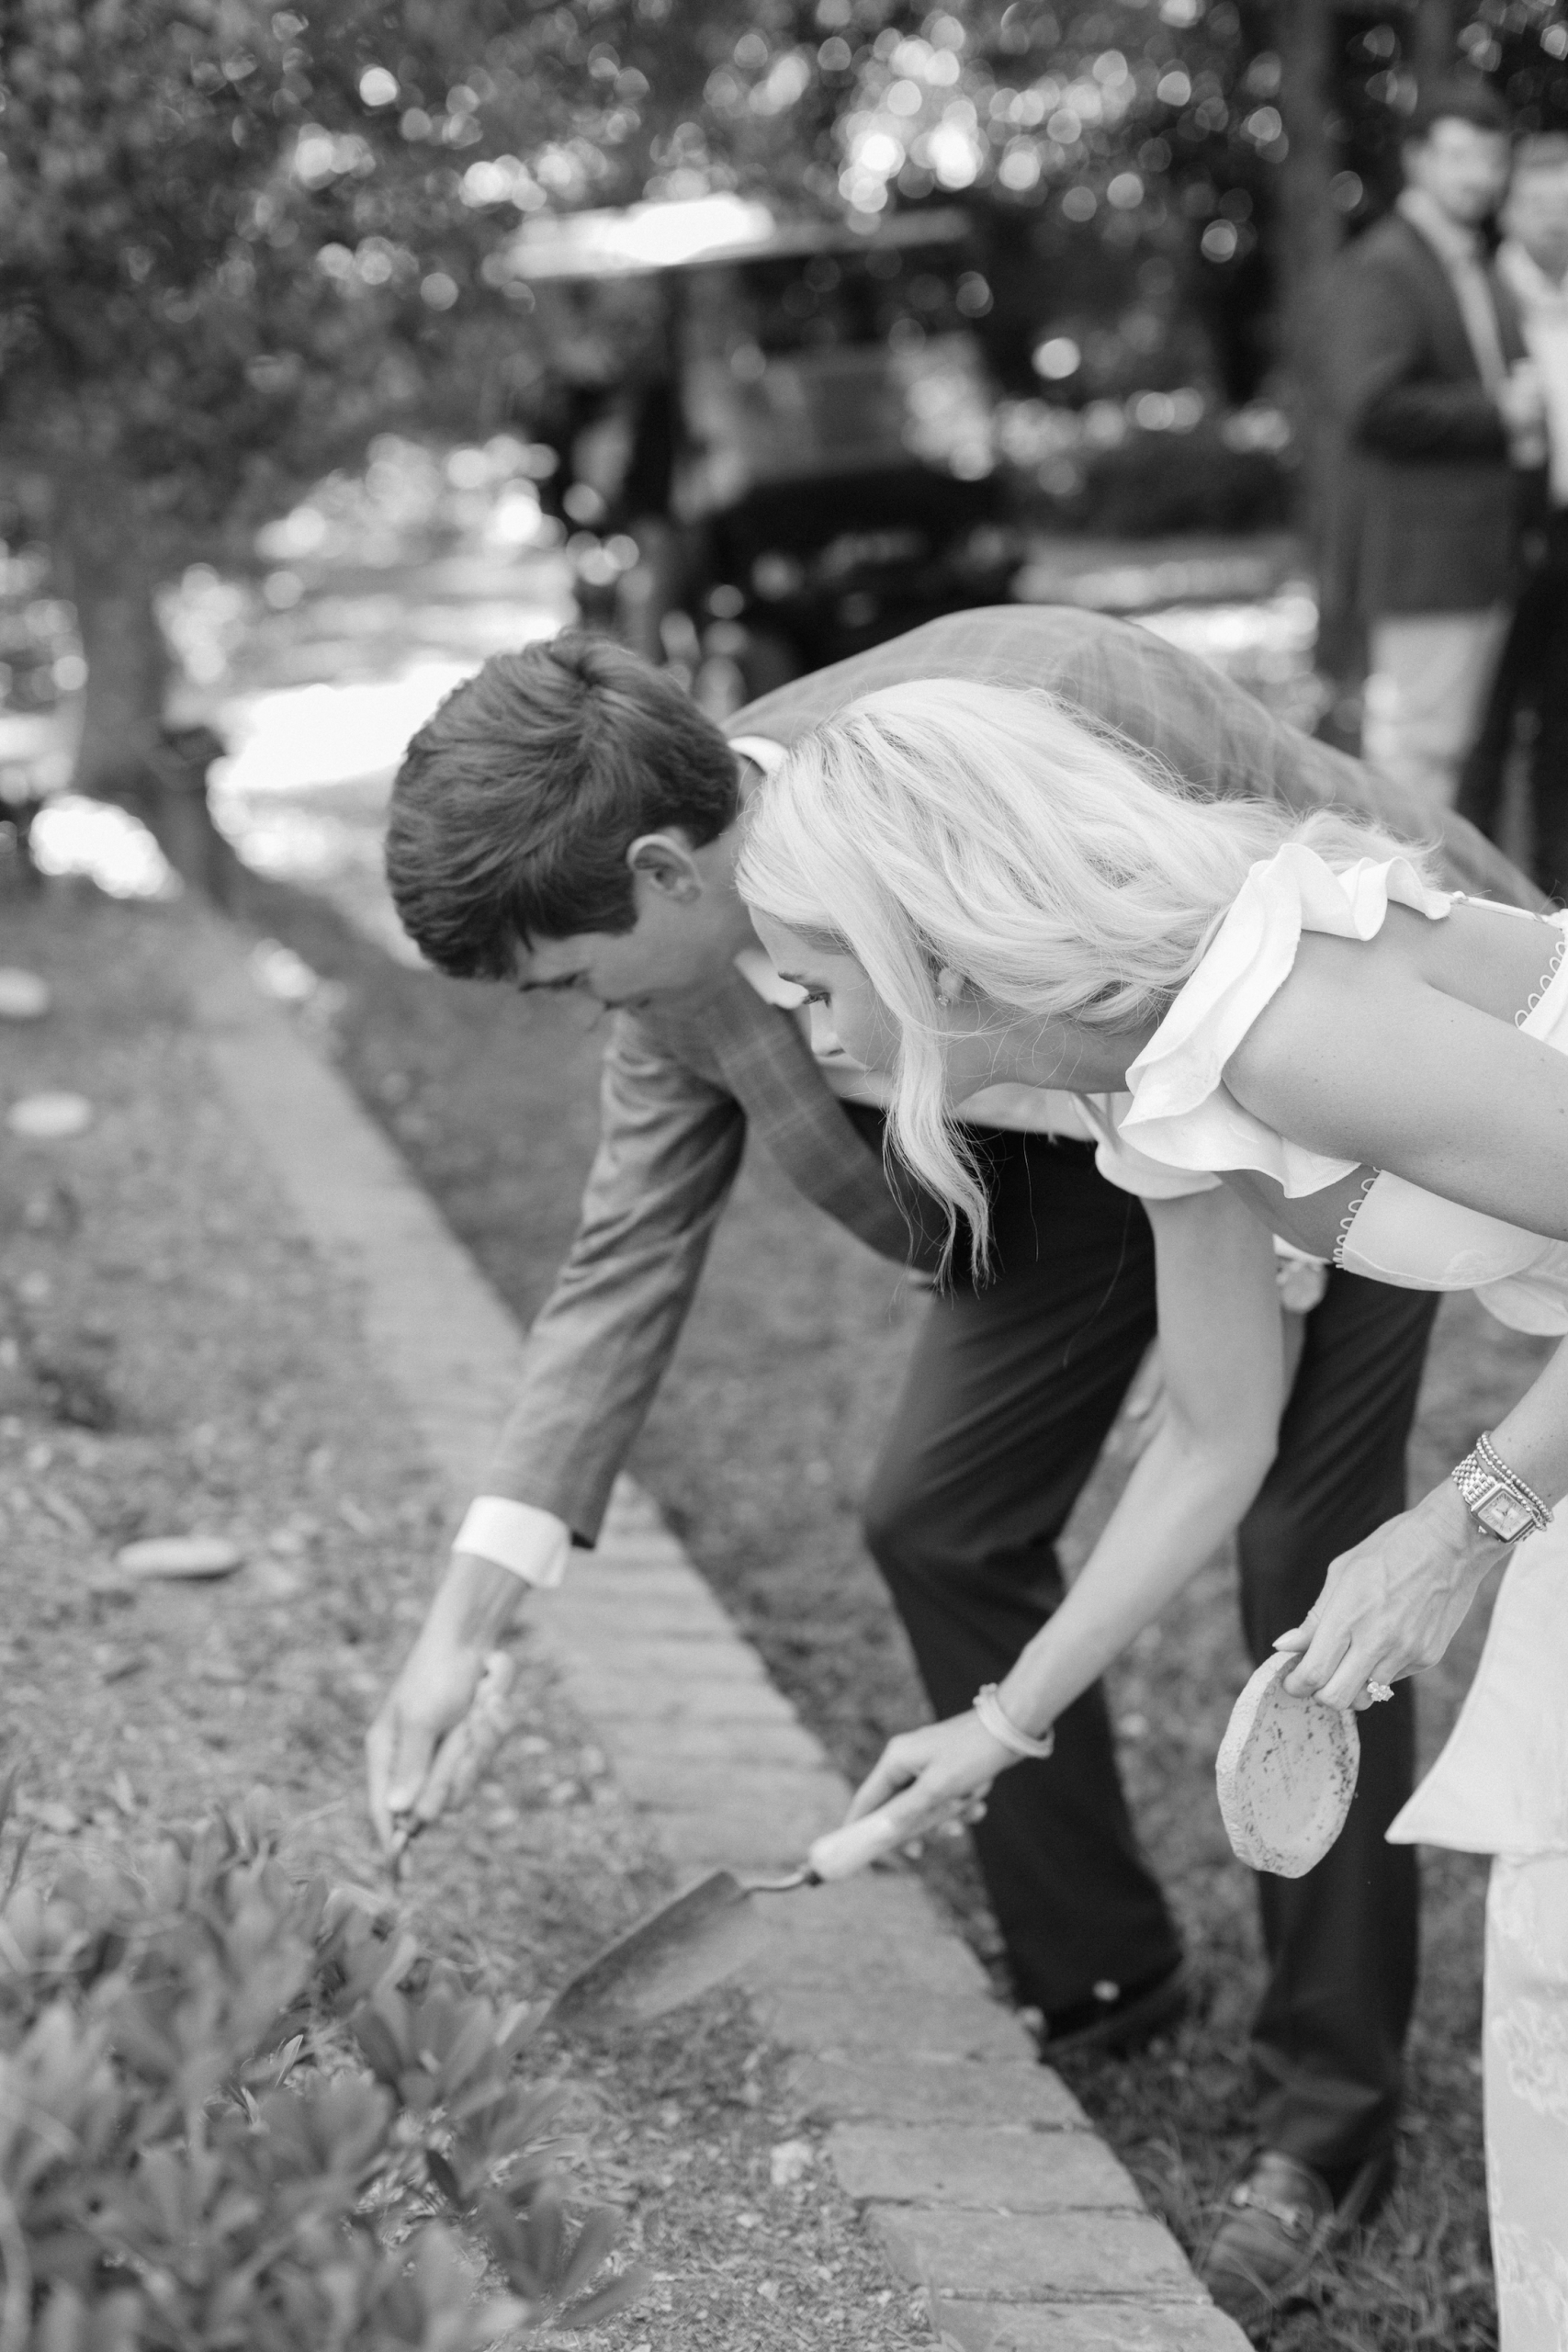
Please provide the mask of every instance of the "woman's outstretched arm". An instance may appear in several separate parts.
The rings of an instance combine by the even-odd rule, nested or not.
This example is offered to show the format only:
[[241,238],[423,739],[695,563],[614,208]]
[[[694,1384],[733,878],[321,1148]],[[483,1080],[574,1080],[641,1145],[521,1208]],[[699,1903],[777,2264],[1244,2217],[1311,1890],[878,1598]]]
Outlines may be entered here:
[[[1318,938],[1306,942],[1292,982],[1267,1009],[1226,1069],[1226,1081],[1245,1107],[1298,1142],[1395,1173],[1436,1193],[1551,1238],[1568,1239],[1568,1056],[1424,984],[1378,942],[1366,944]],[[1286,1687],[1339,1707],[1365,1706],[1368,1682],[1389,1683],[1435,1664],[1447,1648],[1502,1549],[1475,1521],[1448,1479],[1332,1565],[1314,1611],[1278,1645],[1302,1654]],[[1568,1497],[1568,1349],[1561,1349],[1493,1435],[1505,1462],[1551,1505]]]
[[1368,944],[1313,934],[1303,938],[1294,970],[1225,1066],[1225,1084],[1242,1105],[1285,1137],[1326,1154],[1393,1173],[1440,1196],[1550,1238],[1568,1240],[1568,1055],[1426,983],[1404,961],[1400,940],[1380,936]]
[[[1222,1189],[1147,1205],[1155,1232],[1163,1397],[1160,1419],[1093,1552],[1055,1616],[1021,1654],[999,1688],[1002,1704],[1020,1729],[1040,1736],[1213,1555],[1245,1513],[1273,1459],[1285,1386],[1283,1337],[1270,1235],[1235,1196]],[[1014,1758],[968,1713],[895,1739],[853,1799],[852,1819],[895,1798],[912,1838],[935,1826],[956,1803],[980,1792]]]

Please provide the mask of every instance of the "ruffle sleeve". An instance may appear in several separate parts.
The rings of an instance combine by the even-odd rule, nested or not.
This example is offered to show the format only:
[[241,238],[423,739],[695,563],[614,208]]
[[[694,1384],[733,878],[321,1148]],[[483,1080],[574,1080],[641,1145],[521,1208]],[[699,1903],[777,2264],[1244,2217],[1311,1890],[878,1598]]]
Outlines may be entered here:
[[1448,917],[1451,899],[1428,887],[1409,860],[1359,861],[1337,871],[1304,843],[1293,842],[1252,866],[1201,962],[1127,1074],[1132,1104],[1118,1123],[1123,1140],[1148,1159],[1172,1169],[1209,1171],[1247,1168],[1272,1177],[1291,1199],[1317,1191],[1353,1174],[1357,1162],[1329,1158],[1283,1138],[1235,1101],[1223,1080],[1224,1066],[1292,968],[1303,930],[1369,941],[1382,929],[1390,903],[1399,903],[1435,921]]
[[1079,1113],[1096,1145],[1095,1159],[1099,1173],[1116,1187],[1142,1199],[1165,1200],[1185,1197],[1219,1187],[1220,1178],[1207,1171],[1175,1167],[1154,1160],[1127,1141],[1120,1129],[1132,1098],[1118,1091],[1077,1098]]

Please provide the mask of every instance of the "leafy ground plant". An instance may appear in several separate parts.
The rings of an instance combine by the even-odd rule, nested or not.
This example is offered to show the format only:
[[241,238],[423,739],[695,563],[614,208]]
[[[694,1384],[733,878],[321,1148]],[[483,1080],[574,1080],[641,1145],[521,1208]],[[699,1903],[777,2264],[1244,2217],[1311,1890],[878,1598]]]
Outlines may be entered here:
[[144,1872],[72,1864],[48,1883],[23,1876],[18,1848],[0,1915],[0,2352],[466,2352],[547,2326],[587,2326],[632,2301],[643,2281],[635,2270],[605,2271],[619,2229],[608,2209],[570,2214],[558,2180],[560,2095],[516,2072],[530,2013],[499,2013],[359,1892],[293,1876],[279,1858],[280,1819],[260,1796],[191,1830],[171,1833]]

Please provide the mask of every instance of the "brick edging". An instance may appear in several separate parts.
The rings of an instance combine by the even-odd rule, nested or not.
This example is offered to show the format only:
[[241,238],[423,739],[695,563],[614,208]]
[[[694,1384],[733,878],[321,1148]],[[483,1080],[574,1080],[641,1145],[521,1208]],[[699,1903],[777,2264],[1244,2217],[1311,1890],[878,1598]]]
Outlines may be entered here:
[[[761,2019],[785,2052],[802,2105],[825,2124],[835,2173],[879,2239],[894,2273],[924,2288],[940,2341],[958,2352],[1237,2352],[1247,2339],[1209,2301],[1171,2234],[1144,2209],[1135,2186],[1055,2074],[1038,2064],[1025,2028],[992,1996],[979,1963],[909,1875],[893,1871],[768,1900],[770,1940],[748,1976]],[[531,1611],[530,1622],[653,1840],[682,1871],[723,1864],[764,1871],[793,1866],[814,1836],[841,1817],[849,1789],[636,1485],[620,1479],[598,1550],[576,1556],[563,1589]],[[523,1340],[513,1318],[344,1083],[251,979],[237,936],[213,917],[189,916],[192,1012],[228,1100],[269,1163],[311,1241],[358,1294],[368,1347],[449,1489],[455,1512],[470,1496],[517,1384]]]

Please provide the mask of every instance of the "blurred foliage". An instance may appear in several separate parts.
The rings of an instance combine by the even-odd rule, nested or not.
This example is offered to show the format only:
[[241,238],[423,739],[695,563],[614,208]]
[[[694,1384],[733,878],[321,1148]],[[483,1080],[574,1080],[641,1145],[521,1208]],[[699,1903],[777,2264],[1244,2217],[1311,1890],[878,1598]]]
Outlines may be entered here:
[[[1568,121],[1568,26],[1554,0],[955,0],[946,8],[899,7],[882,0],[773,0],[707,79],[702,110],[671,138],[657,188],[685,195],[717,181],[793,187],[819,203],[869,218],[894,203],[959,197],[985,222],[993,303],[983,330],[1002,381],[1021,385],[1043,327],[1053,322],[1115,345],[1120,380],[1089,391],[1205,381],[1235,402],[1253,398],[1280,356],[1278,239],[1292,102],[1322,119],[1328,147],[1322,185],[1299,194],[1352,229],[1386,207],[1397,187],[1399,135],[1423,72],[1440,60],[1494,79],[1528,128]],[[1303,24],[1321,27],[1321,89],[1287,90],[1285,71],[1301,72]]]
[[[293,484],[358,449],[388,419],[499,416],[536,371],[503,300],[480,274],[498,236],[497,179],[524,208],[569,197],[634,194],[647,175],[657,113],[639,59],[678,95],[680,40],[627,8],[513,11],[500,0],[321,0],[308,16],[236,0],[15,0],[1,40],[0,434],[39,487],[68,505],[85,475],[135,485],[141,525],[187,545],[192,531],[275,510]],[[620,43],[613,52],[583,29],[596,17]]]
[[1224,416],[1208,412],[1196,390],[1186,387],[1174,392],[1146,391],[1123,403],[1101,399],[1078,411],[1034,400],[1003,402],[998,412],[998,443],[1010,473],[1014,501],[1026,514],[1053,528],[1111,537],[1158,537],[1184,532],[1243,533],[1282,526],[1290,521],[1292,438],[1289,423],[1279,410],[1262,401]]
[[935,7],[895,0],[11,0],[0,22],[0,537],[52,544],[56,589],[74,596],[89,682],[83,763],[105,778],[154,752],[164,677],[152,591],[195,557],[231,561],[310,480],[358,463],[373,436],[391,430],[479,443],[506,432],[570,438],[584,393],[660,368],[667,325],[646,281],[594,290],[525,284],[512,254],[519,223],[542,211],[736,189],[869,226],[891,207],[962,201],[976,227],[965,314],[1004,392],[1066,407],[1194,388],[1213,409],[1251,402],[1303,349],[1281,327],[1281,304],[1303,313],[1303,218],[1352,230],[1388,201],[1416,68],[1457,58],[1502,86],[1527,125],[1568,121],[1568,29],[1561,0],[959,0]]
[[330,465],[357,460],[369,436],[398,422],[459,431],[508,414],[544,372],[509,297],[484,274],[510,224],[533,205],[636,193],[649,175],[664,108],[700,90],[703,68],[660,0],[517,10],[505,0],[318,0],[305,12],[249,0],[14,0],[0,18],[0,442],[21,529],[51,544],[56,585],[75,603],[87,684],[76,771],[83,788],[120,799],[141,792],[159,758],[167,657],[152,605],[155,585],[197,552],[223,556]]
[[527,2019],[500,2018],[353,1894],[296,1881],[282,1865],[271,1807],[256,1797],[242,1812],[171,1838],[145,1875],[73,1865],[49,1885],[19,1881],[17,1855],[0,1916],[0,2344],[10,2352],[467,2352],[547,2324],[582,2325],[626,2303],[641,2284],[634,2274],[600,2278],[617,2233],[607,2211],[570,2220],[560,2198],[558,2098],[515,2075]]
[[62,500],[103,474],[135,483],[141,527],[179,539],[277,510],[295,484],[354,456],[371,433],[403,421],[481,436],[548,403],[551,377],[615,365],[649,327],[629,288],[612,302],[613,341],[557,292],[539,316],[504,260],[511,231],[533,210],[738,187],[870,220],[892,203],[957,196],[984,212],[993,254],[985,334],[1004,379],[1021,380],[1043,322],[1077,316],[1116,345],[1126,384],[1194,381],[1192,322],[1217,324],[1227,390],[1248,397],[1268,357],[1228,313],[1267,308],[1266,250],[1285,139],[1280,29],[1286,9],[1325,12],[1330,34],[1334,202],[1348,223],[1387,200],[1413,59],[1435,11],[1470,63],[1499,81],[1528,120],[1568,119],[1568,32],[1555,0],[1327,6],[1321,0],[967,0],[933,11],[887,0],[599,0],[520,9],[502,0],[13,0],[0,35],[0,447]]

